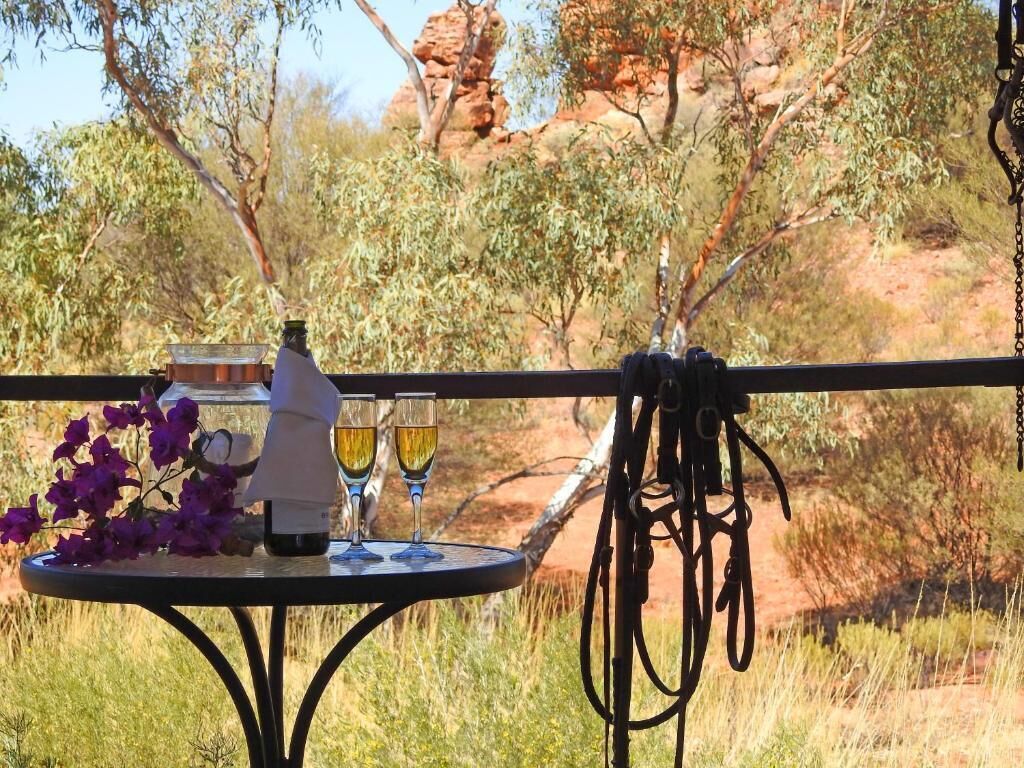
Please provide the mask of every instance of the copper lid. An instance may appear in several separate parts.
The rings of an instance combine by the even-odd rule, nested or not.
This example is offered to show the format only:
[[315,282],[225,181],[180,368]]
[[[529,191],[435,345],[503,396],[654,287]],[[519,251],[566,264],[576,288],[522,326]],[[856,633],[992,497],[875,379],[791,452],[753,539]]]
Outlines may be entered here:
[[200,364],[188,363],[167,363],[163,378],[170,382],[197,383],[264,383],[272,380],[272,366],[259,363],[218,363],[214,364],[204,363]]

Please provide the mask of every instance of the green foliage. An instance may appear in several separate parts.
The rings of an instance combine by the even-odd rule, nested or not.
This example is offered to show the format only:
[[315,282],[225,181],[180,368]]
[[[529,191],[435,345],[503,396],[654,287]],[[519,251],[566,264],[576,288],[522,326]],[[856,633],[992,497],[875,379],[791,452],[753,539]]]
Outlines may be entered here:
[[[781,222],[824,216],[871,222],[877,238],[893,236],[918,191],[945,178],[935,135],[976,112],[972,94],[987,86],[985,56],[992,15],[970,0],[822,6],[817,2],[751,4],[726,0],[709,4],[621,2],[612,4],[539,2],[534,4],[536,18],[516,32],[513,86],[531,112],[556,98],[564,104],[578,103],[595,89],[604,91],[618,110],[634,120],[636,143],[660,146],[677,155],[684,171],[671,183],[663,173],[620,174],[610,179],[621,199],[659,193],[677,213],[674,224],[658,220],[639,249],[632,275],[653,311],[657,245],[666,237],[671,250],[669,296],[685,327],[708,313],[703,302],[688,316],[696,300],[716,286],[723,273],[713,262],[726,254],[743,254]],[[792,290],[774,290],[788,269],[787,250],[780,242],[738,266],[756,273],[746,284],[747,293],[774,293],[780,316],[799,302]],[[816,328],[840,333],[848,328],[866,360],[886,346],[885,322],[867,318],[883,304],[863,295],[864,312],[823,313],[827,320]],[[684,67],[696,63],[713,98],[682,92],[677,111],[665,93],[664,78],[672,77],[679,52]],[[776,89],[784,95],[777,110],[760,103],[749,84],[765,66],[764,54],[778,67]],[[654,311],[638,317],[619,316],[615,338],[639,340]],[[780,321],[776,326],[797,351],[805,352],[805,324]],[[713,233],[722,235],[708,268],[694,256]],[[677,282],[692,272],[699,277],[690,295],[682,296]],[[743,197],[734,220],[725,204],[735,192]],[[617,316],[599,303],[595,313],[603,323]],[[726,302],[721,296],[708,306],[717,316]],[[853,50],[860,53],[847,69],[845,55]],[[722,211],[728,212],[724,230],[719,232]],[[562,165],[572,146],[557,155]],[[821,278],[804,272],[804,281]],[[602,140],[592,130],[589,142]],[[804,109],[802,97],[814,97]],[[840,74],[829,70],[838,61]]]
[[[745,428],[772,456],[784,459],[787,470],[805,467],[820,469],[826,456],[847,442],[842,436],[828,393],[793,393],[777,395],[760,395],[753,399],[750,416],[744,419]],[[731,366],[777,365],[788,362],[771,355],[767,338],[748,330],[746,336],[736,338],[728,359]]]
[[[920,14],[907,9],[922,4],[897,2],[878,12],[892,14],[895,21],[877,39],[870,54],[855,62],[843,91],[833,94],[833,103],[826,106],[828,139],[840,150],[844,161],[840,183],[829,182],[836,209],[848,218],[871,218],[885,237],[894,232],[910,206],[913,193],[941,181],[945,170],[938,155],[936,135],[965,108],[974,107],[974,95],[991,89],[990,37],[993,21],[990,13],[971,0],[935,4],[935,11],[922,7]],[[819,178],[830,174],[821,170]]]
[[7,136],[0,132],[0,210],[3,214],[0,218],[0,228],[15,215],[29,215],[35,212],[37,204],[37,186],[40,182],[39,173],[22,150],[11,142]]
[[655,233],[684,223],[672,192],[653,179],[679,176],[681,163],[671,151],[652,150],[628,140],[614,146],[596,145],[582,134],[557,159],[542,160],[532,146],[491,163],[474,193],[485,239],[480,258],[481,269],[492,270],[503,294],[520,299],[513,308],[534,318],[552,338],[553,346],[562,353],[560,362],[572,365],[572,328],[580,309],[587,308],[599,321],[599,330],[593,336],[594,347],[610,337],[617,342],[614,358],[626,347],[636,346],[646,329],[637,328],[638,309],[644,302],[640,285]]
[[331,364],[350,370],[382,370],[475,369],[520,363],[525,349],[517,316],[507,313],[507,298],[500,291],[491,266],[473,257],[468,242],[471,214],[463,175],[453,163],[422,151],[411,144],[401,144],[374,159],[345,158],[333,163],[322,156],[314,161],[314,175],[321,216],[332,224],[344,244],[335,258],[310,265],[309,279],[316,292],[313,331],[332,355]]
[[116,359],[118,345],[110,342],[119,336],[121,324],[137,301],[145,301],[145,273],[103,247],[102,237],[115,227],[123,231],[122,246],[126,251],[161,245],[172,251],[183,224],[188,220],[187,207],[195,203],[196,189],[187,174],[148,137],[124,120],[105,124],[88,124],[45,135],[34,159],[17,152],[3,178],[5,212],[0,218],[0,360],[11,370],[36,370],[53,365],[70,365],[60,357]]
[[[958,244],[982,269],[995,271],[1002,279],[1011,276],[1010,247],[1014,223],[1014,207],[1008,204],[1009,187],[1005,176],[992,156],[986,140],[988,123],[984,110],[978,109],[975,119],[967,125],[970,130],[948,133],[938,145],[938,154],[946,169],[943,184],[922,189],[914,196],[904,231],[908,237],[945,244]],[[980,103],[987,109],[984,97]]]
[[132,226],[156,237],[168,238],[178,236],[183,223],[188,221],[188,210],[198,202],[199,190],[194,178],[131,118],[105,122],[87,123],[46,134],[42,137],[41,162],[51,186],[48,196],[54,205],[63,207],[62,219],[78,218],[95,222],[108,218],[112,224],[127,228]]
[[862,288],[854,287],[846,270],[851,253],[843,243],[849,241],[851,233],[845,225],[837,221],[806,234],[791,247],[769,259],[759,261],[740,274],[716,300],[713,311],[703,313],[691,331],[691,339],[728,358],[741,350],[748,329],[765,338],[775,358],[810,363],[866,362],[882,358],[889,350],[893,329],[899,326],[900,314],[896,307]]
[[33,754],[26,751],[25,742],[32,725],[32,719],[23,713],[9,714],[0,713],[0,758],[6,768],[55,768],[56,762],[51,757],[37,763]]
[[725,764],[733,765],[737,768],[824,768],[820,749],[811,742],[807,733],[783,727],[772,735],[769,742],[759,749],[747,751],[736,761],[729,761],[724,750],[701,750],[693,756],[691,764],[697,768],[719,768]]
[[994,616],[990,612],[954,610],[941,616],[913,617],[901,629],[913,649],[927,659],[932,660],[936,667],[947,667],[961,663],[975,652],[992,650],[997,641],[999,628]]

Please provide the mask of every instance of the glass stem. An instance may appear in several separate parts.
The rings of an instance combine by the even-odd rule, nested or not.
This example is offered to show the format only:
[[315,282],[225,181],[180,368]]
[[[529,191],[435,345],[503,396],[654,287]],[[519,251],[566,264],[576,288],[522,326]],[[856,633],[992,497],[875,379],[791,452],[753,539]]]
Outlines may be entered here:
[[414,516],[414,530],[412,538],[413,545],[422,544],[421,515],[421,509],[422,493],[415,487],[411,494]]
[[362,510],[363,498],[362,489],[359,488],[352,492],[350,497],[352,509],[352,519],[351,546],[356,547],[362,545],[362,535],[361,531],[362,519]]

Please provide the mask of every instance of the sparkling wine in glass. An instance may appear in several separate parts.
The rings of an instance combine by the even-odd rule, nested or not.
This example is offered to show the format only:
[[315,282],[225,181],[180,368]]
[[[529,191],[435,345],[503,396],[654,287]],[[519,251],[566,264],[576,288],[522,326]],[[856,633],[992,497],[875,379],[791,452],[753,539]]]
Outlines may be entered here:
[[409,491],[414,517],[414,529],[410,545],[405,549],[392,555],[392,559],[439,559],[444,555],[428,547],[422,540],[422,526],[421,507],[424,490],[432,469],[438,440],[436,413],[436,399],[434,393],[397,393],[395,399],[394,426],[395,446],[401,476]]
[[377,411],[375,395],[339,395],[339,411],[334,431],[335,455],[341,475],[350,495],[352,514],[351,546],[343,552],[329,558],[335,561],[370,561],[383,560],[382,556],[366,548],[362,543],[363,491],[371,475],[375,463],[377,446]]

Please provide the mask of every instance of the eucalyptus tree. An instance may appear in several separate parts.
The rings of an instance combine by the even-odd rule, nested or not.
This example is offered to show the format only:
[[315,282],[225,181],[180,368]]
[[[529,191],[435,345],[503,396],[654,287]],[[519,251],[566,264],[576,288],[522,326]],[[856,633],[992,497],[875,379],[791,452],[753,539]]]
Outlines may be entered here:
[[275,115],[280,47],[284,33],[290,27],[309,28],[314,0],[202,0],[186,3],[157,0],[122,2],[115,0],[31,0],[0,5],[0,18],[12,35],[31,34],[39,46],[55,43],[101,55],[109,87],[119,95],[123,108],[134,112],[159,145],[185,167],[230,218],[240,234],[278,313],[286,308],[276,272],[261,231],[258,214],[267,194],[272,154],[271,132]]
[[[599,363],[611,363],[624,344],[632,344],[637,333],[635,309],[645,298],[639,282],[652,231],[670,229],[677,224],[680,207],[674,204],[673,189],[682,182],[681,167],[668,152],[651,153],[629,141],[607,144],[581,132],[557,159],[545,160],[533,145],[494,160],[474,189],[474,208],[481,216],[484,241],[481,257],[509,294],[521,296],[520,311],[534,320],[549,337],[562,365],[576,367],[573,326],[581,308],[589,308],[600,321],[594,344],[598,347],[611,340],[612,356],[595,349]],[[663,185],[651,179],[655,175],[669,182]]]
[[199,192],[191,177],[142,130],[129,121],[85,124],[43,135],[32,157],[9,144],[0,144],[0,262],[3,266],[0,299],[0,357],[7,369],[45,365],[68,353],[116,360],[120,324],[138,302],[146,300],[147,287],[140,277],[146,270],[112,257],[112,242],[140,249],[143,243],[163,242],[171,248],[187,223],[189,208],[194,205]]
[[[327,362],[338,371],[474,370],[522,365],[526,346],[518,314],[511,312],[491,266],[480,261],[470,248],[474,212],[464,173],[451,161],[413,144],[401,143],[375,158],[344,158],[331,162],[323,157],[313,164],[322,219],[332,224],[344,242],[335,259],[318,261],[308,276],[319,292],[316,306],[311,308],[311,330],[333,356]],[[391,429],[379,430],[378,461],[366,492],[367,524],[373,520],[381,488],[389,468]]]
[[[128,318],[145,318],[150,292],[137,252],[150,252],[155,244],[170,244],[177,240],[199,193],[191,177],[144,132],[126,121],[103,124],[88,124],[45,134],[31,154],[0,137],[0,369],[7,373],[85,373],[122,368],[130,354],[122,331]],[[30,450],[28,434],[44,435],[63,428],[67,415],[61,404],[1,403],[0,408],[0,460],[9,469],[0,488],[0,506],[24,498],[43,485],[49,466],[38,451]],[[131,250],[135,257],[128,262],[118,259],[117,249]]]
[[[651,227],[635,279],[649,282],[647,347],[678,353],[687,345],[700,318],[751,264],[772,256],[775,244],[799,230],[836,218],[868,220],[884,234],[895,227],[913,189],[943,178],[934,142],[956,108],[971,100],[986,73],[981,59],[991,27],[987,12],[971,0],[892,0],[883,4],[849,0],[831,4],[800,0],[758,3],[716,0],[694,5],[680,0],[603,2],[575,0],[568,3],[543,2],[537,7],[539,22],[520,32],[518,66],[528,79],[521,92],[554,97],[569,105],[594,96],[595,90],[635,125],[629,140],[676,156],[691,169],[697,156],[714,172],[695,176],[701,188],[678,191],[670,205],[685,205],[668,227]],[[588,454],[550,501],[521,544],[533,568],[607,462],[613,428],[610,420]],[[624,174],[619,192],[625,200],[636,194],[635,185],[647,181],[665,190],[667,185],[652,174]],[[509,207],[535,205],[527,193]]]

